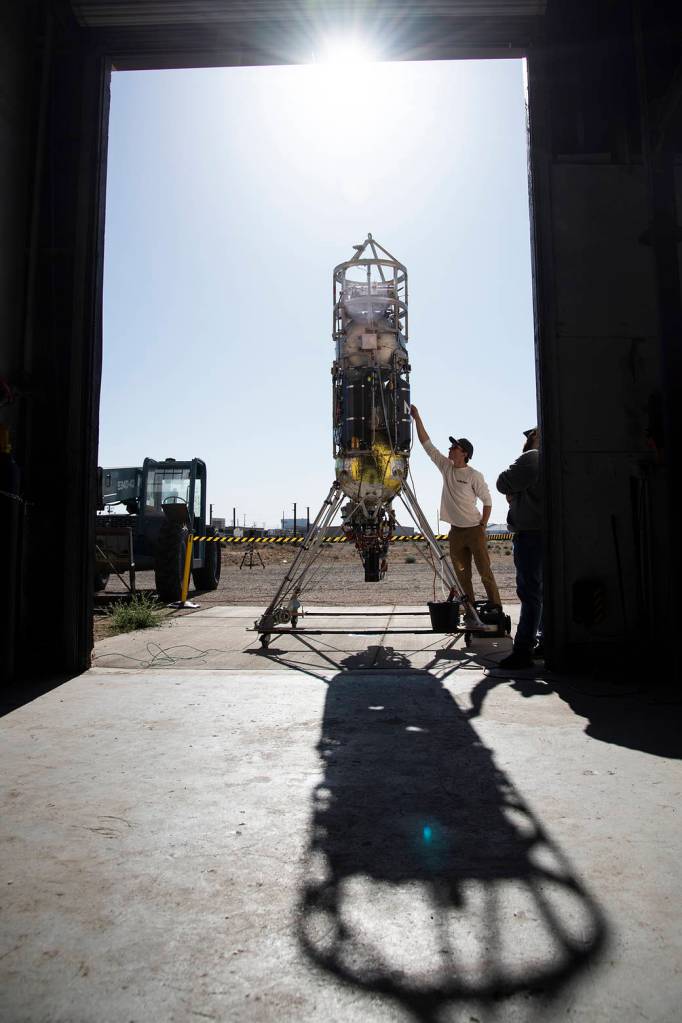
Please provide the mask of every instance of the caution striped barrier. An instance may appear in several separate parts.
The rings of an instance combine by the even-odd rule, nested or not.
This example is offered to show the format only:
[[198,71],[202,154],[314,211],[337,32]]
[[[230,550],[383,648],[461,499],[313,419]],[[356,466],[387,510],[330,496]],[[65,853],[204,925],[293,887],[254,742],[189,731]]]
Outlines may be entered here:
[[[274,544],[278,545],[287,544],[302,544],[306,538],[302,536],[292,537],[229,537],[211,535],[213,536],[193,536],[194,542],[200,541],[231,544]],[[411,535],[399,535],[390,537],[390,543],[405,542],[426,542],[425,536],[419,533]],[[488,540],[505,541],[511,541],[513,537],[512,532],[501,532],[486,535]],[[346,543],[349,539],[344,535],[324,537],[322,542],[327,544]],[[436,534],[436,539],[445,542],[448,538],[448,534]]]

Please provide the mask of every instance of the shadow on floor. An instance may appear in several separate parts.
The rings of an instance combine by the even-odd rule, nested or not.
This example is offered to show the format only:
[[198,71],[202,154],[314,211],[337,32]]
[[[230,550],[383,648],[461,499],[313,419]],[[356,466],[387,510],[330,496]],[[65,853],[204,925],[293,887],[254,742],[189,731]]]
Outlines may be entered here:
[[552,685],[558,696],[569,705],[575,714],[587,719],[585,733],[594,739],[667,758],[682,759],[682,708],[679,691],[654,690],[654,680],[645,676],[642,680],[643,688],[629,694],[594,680],[585,684],[589,687],[583,689],[579,681],[573,683],[558,677],[553,678]]
[[608,934],[604,914],[508,777],[501,771],[451,694],[429,672],[387,675],[352,669],[359,655],[353,655],[329,683],[319,747],[325,777],[314,792],[310,833],[300,900],[299,941],[315,965],[358,989],[387,996],[419,1021],[435,1021],[445,1009],[468,1004],[479,1021],[489,1013],[505,1019],[504,1003],[515,999],[515,1020],[541,1014],[558,991],[597,958]]
[[78,676],[71,673],[60,673],[46,678],[42,677],[38,678],[26,677],[13,681],[3,691],[0,697],[0,717],[7,715]]
[[[455,645],[460,637],[438,636],[420,648],[402,653],[383,643],[369,645],[364,649],[349,655],[337,649],[328,641],[312,640],[300,632],[292,632],[276,638],[270,648],[254,647],[246,648],[244,652],[254,657],[266,658],[289,668],[305,671],[308,664],[297,657],[298,651],[313,653],[321,660],[320,670],[326,668],[338,671],[351,670],[431,671],[442,680],[460,669],[477,669],[495,667],[497,660],[483,652]],[[414,665],[412,657],[427,654],[431,659],[421,668]],[[296,642],[289,647],[274,646],[276,642],[293,637]]]
[[466,712],[469,719],[480,716],[485,699],[491,690],[501,685],[506,685],[513,689],[524,698],[549,695],[555,691],[552,685],[531,670],[526,676],[501,675],[487,675],[476,684],[472,690],[470,696],[471,708]]

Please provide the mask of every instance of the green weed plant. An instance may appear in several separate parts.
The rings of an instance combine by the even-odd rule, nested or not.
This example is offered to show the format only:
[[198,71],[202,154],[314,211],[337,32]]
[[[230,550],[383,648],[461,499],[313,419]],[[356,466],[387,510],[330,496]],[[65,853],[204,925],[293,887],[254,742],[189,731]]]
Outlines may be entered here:
[[156,597],[145,594],[136,594],[127,602],[119,602],[108,611],[111,633],[121,633],[158,626],[166,616],[165,610],[159,603]]

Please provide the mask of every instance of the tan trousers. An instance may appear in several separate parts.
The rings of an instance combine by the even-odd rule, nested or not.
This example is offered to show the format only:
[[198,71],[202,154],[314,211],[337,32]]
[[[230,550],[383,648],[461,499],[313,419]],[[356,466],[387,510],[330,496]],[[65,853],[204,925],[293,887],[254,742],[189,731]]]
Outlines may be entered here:
[[501,604],[499,593],[490,563],[485,532],[481,526],[469,527],[459,527],[451,526],[449,537],[450,555],[456,575],[461,587],[472,603],[475,599],[472,581],[472,555],[488,599],[492,604]]

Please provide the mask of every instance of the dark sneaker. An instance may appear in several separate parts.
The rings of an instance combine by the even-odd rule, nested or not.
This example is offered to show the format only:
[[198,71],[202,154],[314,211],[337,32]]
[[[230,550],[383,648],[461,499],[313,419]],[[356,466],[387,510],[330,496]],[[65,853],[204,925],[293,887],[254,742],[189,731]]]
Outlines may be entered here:
[[533,660],[530,654],[514,651],[495,665],[495,667],[507,670],[526,669],[534,667]]

